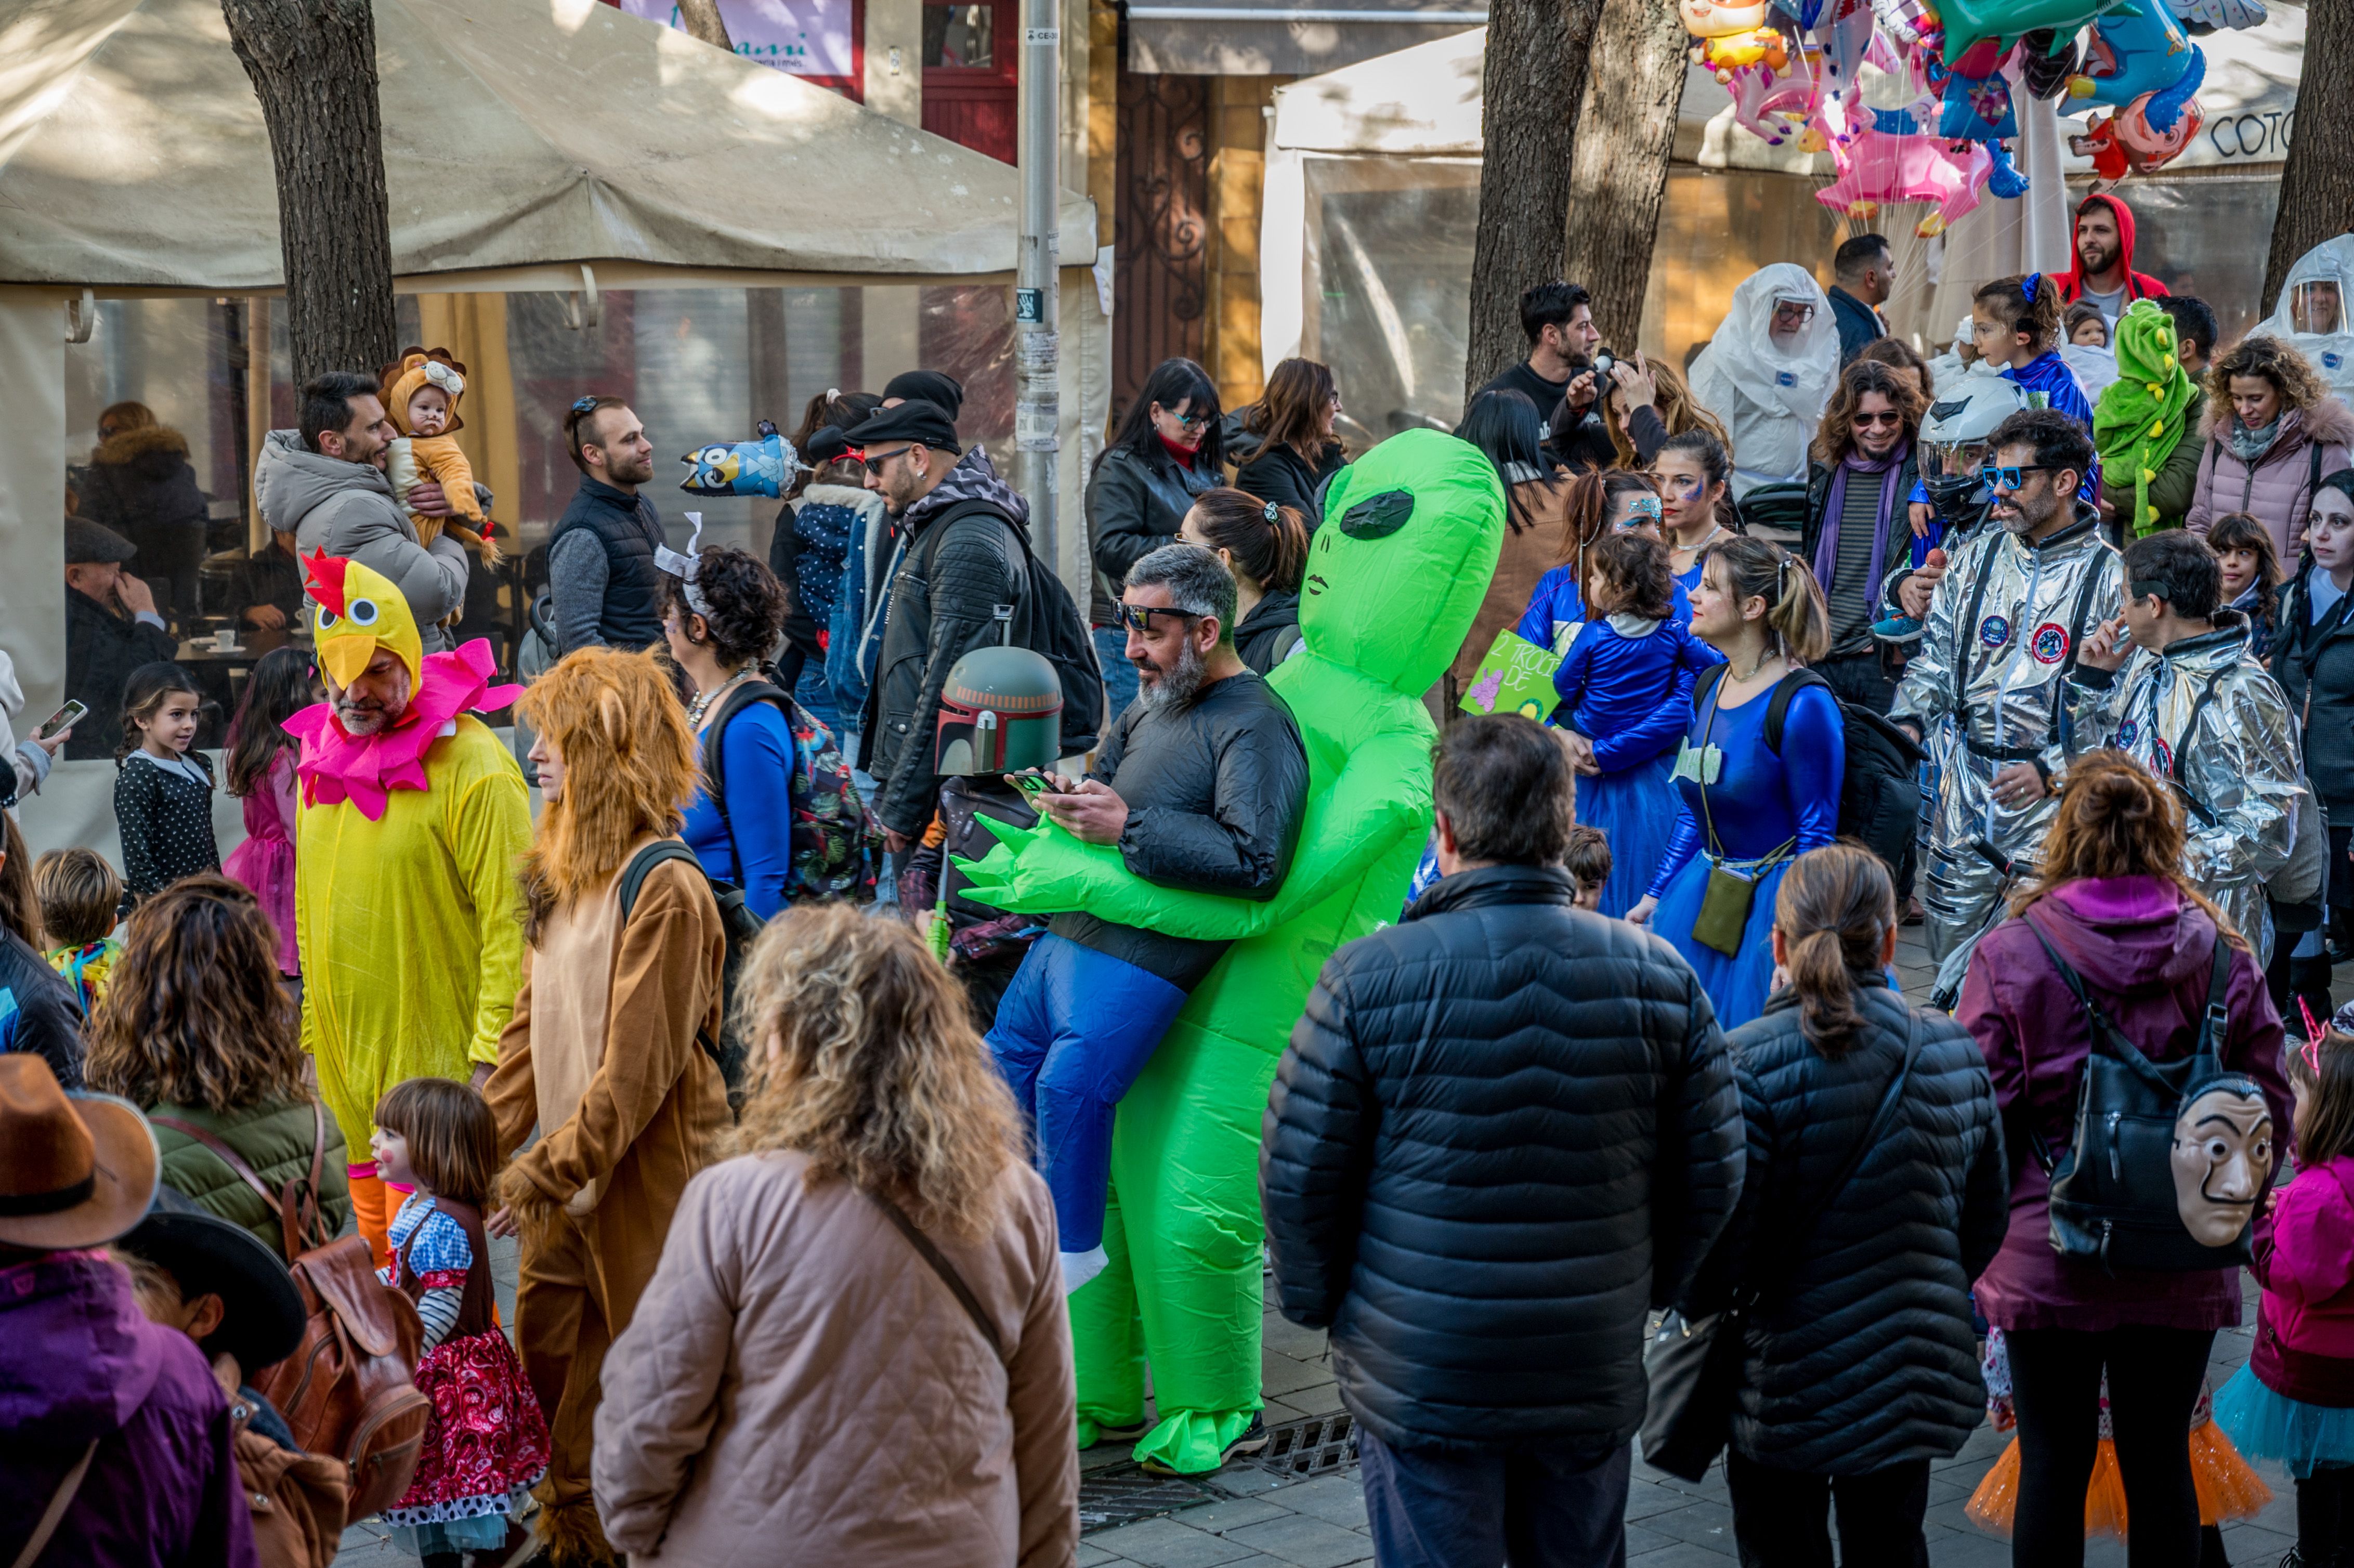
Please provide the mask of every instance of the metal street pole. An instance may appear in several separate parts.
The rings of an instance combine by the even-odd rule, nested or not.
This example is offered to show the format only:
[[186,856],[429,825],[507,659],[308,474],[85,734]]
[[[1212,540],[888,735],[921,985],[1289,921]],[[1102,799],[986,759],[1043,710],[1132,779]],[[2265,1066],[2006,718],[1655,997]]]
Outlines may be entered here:
[[1023,41],[1019,69],[1019,167],[1022,183],[1015,315],[1018,378],[1015,419],[1018,486],[1030,504],[1033,549],[1060,574],[1056,504],[1059,436],[1058,258],[1059,183],[1057,165],[1060,58],[1059,0],[1022,0]]

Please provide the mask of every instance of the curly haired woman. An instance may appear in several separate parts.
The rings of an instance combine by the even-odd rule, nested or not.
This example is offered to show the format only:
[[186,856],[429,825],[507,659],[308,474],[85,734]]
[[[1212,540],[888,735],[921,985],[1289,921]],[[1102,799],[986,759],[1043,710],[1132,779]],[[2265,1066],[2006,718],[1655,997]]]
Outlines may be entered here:
[[622,874],[639,850],[676,835],[696,779],[694,737],[672,685],[652,655],[589,647],[573,652],[527,690],[518,707],[537,737],[531,753],[546,804],[521,874],[526,948],[522,985],[484,1094],[497,1120],[500,1157],[513,1155],[536,1126],[540,1138],[502,1174],[490,1234],[523,1234],[516,1334],[525,1370],[549,1421],[552,1457],[542,1492],[549,1561],[558,1568],[610,1559],[588,1489],[591,1429],[606,1348],[629,1323],[658,1261],[686,1181],[713,1159],[728,1116],[722,1074],[697,1037],[719,1035],[726,938],[720,915],[702,871],[675,860],[649,868],[625,922],[619,899]]
[[216,873],[186,877],[138,906],[87,1031],[89,1086],[138,1104],[154,1121],[162,1163],[160,1180],[212,1213],[245,1227],[282,1255],[282,1227],[263,1199],[198,1134],[231,1150],[274,1192],[285,1181],[309,1179],[319,1141],[318,1195],[323,1219],[336,1233],[351,1213],[344,1136],[333,1116],[323,1116],[304,1081],[297,1006],[280,977],[277,932],[247,886]]
[[2206,408],[2199,429],[2206,446],[2186,524],[2203,537],[2215,519],[2234,511],[2256,516],[2272,536],[2277,558],[2287,564],[2303,558],[2306,518],[2320,478],[2348,467],[2354,449],[2354,415],[2301,352],[2279,338],[2255,334],[2214,360],[2206,376]]

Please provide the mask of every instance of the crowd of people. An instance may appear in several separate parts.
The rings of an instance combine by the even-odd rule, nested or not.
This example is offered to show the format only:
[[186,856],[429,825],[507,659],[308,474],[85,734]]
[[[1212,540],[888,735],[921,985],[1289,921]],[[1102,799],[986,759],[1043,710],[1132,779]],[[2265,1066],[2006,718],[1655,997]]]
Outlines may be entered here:
[[[964,389],[931,370],[810,401],[769,554],[668,544],[645,428],[623,398],[584,394],[563,418],[580,486],[549,542],[548,661],[518,688],[456,623],[496,529],[455,440],[466,368],[439,352],[313,380],[262,453],[252,627],[302,635],[254,665],[214,765],[168,624],[186,553],[169,442],[122,404],[67,539],[75,731],[10,745],[12,801],[65,755],[113,755],[122,856],[0,845],[0,1544],[21,1562],[319,1563],[362,1510],[427,1564],[800,1560],[1055,1565],[1077,1553],[1079,1451],[1116,1443],[1149,1473],[1197,1477],[1263,1450],[1262,1266],[1287,1318],[1328,1334],[1383,1565],[1621,1562],[1633,1458],[1696,1475],[1722,1452],[1738,1553],[1752,1565],[1922,1561],[1932,1473],[1989,1414],[2017,1439],[1968,1507],[2030,1563],[2080,1561],[2088,1520],[2113,1516],[2137,1565],[2221,1562],[2220,1523],[2262,1503],[2250,1459],[2288,1467],[2311,1568],[2354,1539],[2354,1032],[2330,995],[2353,891],[2354,417],[2291,341],[2216,342],[2213,313],[2134,270],[2131,211],[2092,196],[2069,272],[1987,281],[1955,353],[1930,363],[1887,334],[1893,258],[1879,235],[1749,277],[1688,373],[1604,349],[1584,289],[1544,281],[1521,301],[1529,354],[1470,397],[1461,425],[1344,452],[1331,370],[1288,359],[1241,410],[1190,360],[1152,370],[1087,478],[1090,590],[1076,600],[1033,555],[1027,503],[958,431]],[[2205,1382],[2215,1333],[2240,1321],[2242,1266],[2262,1285],[2256,1357],[2219,1390]],[[1914,922],[1940,969],[1935,1006],[1908,1003],[1892,966]],[[334,1398],[283,1369],[318,1334],[344,1347]],[[510,1326],[490,1289],[494,1249],[513,1238],[521,1278]],[[241,801],[247,836],[224,859],[211,827],[217,789]],[[390,1471],[351,1460],[396,1419],[414,1436]]]

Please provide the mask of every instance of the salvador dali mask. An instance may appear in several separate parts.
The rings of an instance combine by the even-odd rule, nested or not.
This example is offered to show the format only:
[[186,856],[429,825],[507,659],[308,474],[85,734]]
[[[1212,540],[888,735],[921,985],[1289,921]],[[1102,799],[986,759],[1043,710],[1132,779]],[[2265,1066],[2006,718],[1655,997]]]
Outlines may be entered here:
[[2211,1080],[2186,1099],[2176,1122],[2171,1150],[2171,1164],[2179,1215],[2191,1238],[2208,1247],[2226,1246],[2240,1239],[2252,1221],[2273,1171],[2274,1121],[2268,1106],[2256,1084],[2242,1076]]

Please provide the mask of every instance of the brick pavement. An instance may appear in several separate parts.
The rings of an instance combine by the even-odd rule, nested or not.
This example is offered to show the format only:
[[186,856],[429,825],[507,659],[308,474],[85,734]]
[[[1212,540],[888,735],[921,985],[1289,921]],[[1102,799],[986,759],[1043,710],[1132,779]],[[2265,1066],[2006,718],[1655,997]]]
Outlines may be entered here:
[[[1293,1481],[1248,1465],[1236,1465],[1204,1481],[1204,1501],[1156,1518],[1090,1531],[1079,1546],[1077,1568],[1129,1564],[1148,1568],[1337,1568],[1373,1562],[1356,1468]],[[1628,1512],[1628,1568],[1723,1568],[1736,1561],[1721,1467],[1692,1485],[1636,1463]],[[2008,1543],[1978,1529],[1963,1513],[1964,1504],[2007,1441],[1982,1425],[1958,1456],[1934,1467],[1927,1526],[1932,1568],[1999,1568],[2009,1562]],[[1322,1334],[1299,1329],[1269,1310],[1263,1328],[1267,1421],[1271,1425],[1341,1410]],[[2224,1529],[2228,1557],[2242,1568],[2275,1563],[2295,1542],[2294,1499],[2286,1476],[2266,1468],[2276,1499],[2261,1516]],[[348,1531],[338,1563],[348,1568],[393,1568],[415,1563],[394,1552],[380,1526],[364,1523]],[[2248,1327],[2219,1333],[2211,1364],[2217,1388],[2248,1356],[2254,1313],[2253,1279],[2246,1277]],[[1915,927],[1907,927],[1898,947],[1898,975],[1914,1001],[1925,1001],[1935,977]],[[502,1313],[513,1321],[514,1244],[493,1244]],[[2086,1568],[2124,1568],[2123,1546],[2097,1541],[2087,1547]],[[1111,1449],[1082,1456],[1089,1473],[1121,1462],[1124,1452]],[[2354,975],[2341,970],[2338,990],[2344,995]]]

